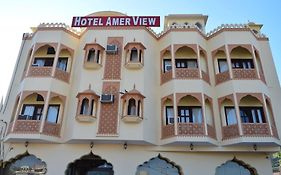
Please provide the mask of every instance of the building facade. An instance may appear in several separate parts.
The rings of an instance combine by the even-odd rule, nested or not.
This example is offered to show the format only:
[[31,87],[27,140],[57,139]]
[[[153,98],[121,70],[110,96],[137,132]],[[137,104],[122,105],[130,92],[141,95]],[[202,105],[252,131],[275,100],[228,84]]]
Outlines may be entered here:
[[[204,15],[169,15],[165,17],[164,31],[158,34],[148,27],[125,26],[121,27],[94,27],[82,28],[78,31],[63,24],[41,24],[33,29],[33,34],[24,33],[22,43],[10,87],[5,103],[1,106],[1,174],[13,174],[82,175],[201,175],[268,175],[272,174],[271,163],[268,155],[279,150],[281,143],[279,137],[281,133],[280,101],[281,97],[280,87],[267,37],[260,32],[262,25],[253,23],[244,24],[222,25],[209,33],[204,32],[208,17]],[[118,12],[96,12],[88,16],[126,16]]]

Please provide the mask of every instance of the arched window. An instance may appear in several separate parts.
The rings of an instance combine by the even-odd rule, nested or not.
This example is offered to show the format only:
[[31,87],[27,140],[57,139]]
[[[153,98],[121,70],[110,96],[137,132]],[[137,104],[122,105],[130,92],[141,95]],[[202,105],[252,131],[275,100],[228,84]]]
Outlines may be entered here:
[[138,60],[138,51],[135,47],[131,49],[130,60],[130,61],[137,62]]
[[87,60],[89,62],[94,62],[95,56],[95,50],[94,49],[90,49],[88,53]]
[[128,115],[136,115],[136,111],[137,113],[136,108],[136,103],[135,99],[130,99],[128,103]]
[[88,115],[89,113],[88,112],[89,104],[89,100],[86,98],[85,97],[82,101],[81,110],[80,109],[80,114],[84,115]]

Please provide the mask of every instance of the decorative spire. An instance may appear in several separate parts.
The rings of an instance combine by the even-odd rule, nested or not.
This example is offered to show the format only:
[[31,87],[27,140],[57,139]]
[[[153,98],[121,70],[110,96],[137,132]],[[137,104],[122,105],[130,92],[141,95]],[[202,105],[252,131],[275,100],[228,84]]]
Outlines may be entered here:
[[136,89],[134,88],[136,87],[134,83],[133,89]]
[[91,84],[89,84],[89,90],[91,90]]
[[97,39],[95,37],[94,42],[95,44]]

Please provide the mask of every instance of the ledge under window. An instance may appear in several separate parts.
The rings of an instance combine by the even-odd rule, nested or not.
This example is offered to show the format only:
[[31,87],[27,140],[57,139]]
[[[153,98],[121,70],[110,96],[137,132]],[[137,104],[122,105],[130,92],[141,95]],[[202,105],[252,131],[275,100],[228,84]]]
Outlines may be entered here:
[[122,117],[122,121],[126,122],[127,123],[140,123],[143,119],[143,118],[136,115],[126,115]]
[[94,122],[96,120],[96,116],[88,115],[77,115],[76,118],[77,121],[82,122]]
[[131,69],[141,69],[144,65],[140,62],[134,62],[130,61],[126,63],[125,66],[126,68]]

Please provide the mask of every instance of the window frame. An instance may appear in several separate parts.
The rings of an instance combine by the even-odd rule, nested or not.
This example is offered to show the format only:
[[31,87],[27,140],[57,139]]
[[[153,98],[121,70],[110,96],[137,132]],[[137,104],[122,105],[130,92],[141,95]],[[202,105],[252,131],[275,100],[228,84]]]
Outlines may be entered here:
[[[255,124],[262,123],[266,123],[265,113],[264,112],[263,107],[253,106],[254,107],[248,106],[239,106],[240,113],[241,123],[251,123]],[[253,111],[255,115],[253,117]],[[258,115],[260,114],[261,116]]]
[[232,69],[245,69],[243,70],[253,69],[255,68],[253,59],[249,58],[249,59],[234,58],[235,59],[231,59],[231,63]]
[[[226,126],[236,125],[238,123],[237,119],[236,110],[235,112],[235,107],[233,106],[224,106],[224,110],[225,116]],[[231,124],[230,125],[228,121],[230,120],[228,120],[229,118],[227,114],[227,110],[225,109],[229,109],[234,110],[235,116],[234,115],[235,119],[235,123]]]
[[173,115],[174,113],[173,109],[174,111],[173,106],[165,106],[165,125],[173,125],[174,124],[175,116],[175,115],[169,117],[168,114],[168,109],[172,109]]
[[[57,69],[67,72],[68,61],[68,57],[59,57],[58,60],[56,68],[57,66]],[[66,60],[65,66],[65,70],[59,67],[59,66],[61,62],[61,61],[65,60]]]
[[[60,104],[50,104],[48,107],[48,109],[46,117],[46,121],[52,123],[58,123],[59,116],[60,110]],[[58,107],[57,112],[56,121],[54,122],[49,121],[48,118],[49,111],[50,107]]]
[[[225,58],[219,58],[217,59],[218,65],[218,67],[219,73],[223,73],[229,71],[228,62],[227,64],[227,59]],[[227,66],[227,70],[222,72],[220,64],[222,62],[224,62],[225,61]]]
[[[175,67],[177,68],[181,68],[194,69],[198,69],[198,61],[195,57],[195,60],[194,58],[190,59],[184,58],[185,59],[179,58],[177,59],[175,59]],[[195,62],[195,67],[191,67],[189,66],[189,62]]]
[[[177,117],[178,123],[194,123],[199,124],[203,123],[203,114],[202,107],[200,106],[178,106],[177,108],[178,112],[178,116]],[[192,120],[196,118],[195,117],[193,113],[193,109],[199,109],[201,110],[201,114],[200,118],[201,122],[196,122]],[[181,110],[184,110],[184,115],[181,115]],[[188,115],[187,115],[186,111],[188,111]],[[199,118],[196,120],[199,121]],[[184,121],[184,122],[182,121],[183,119]]]
[[[23,104],[22,107],[21,113],[18,117],[18,120],[41,120],[41,119],[43,112],[44,104]],[[32,116],[28,115],[24,115],[24,114],[26,107],[27,107],[30,106],[34,107],[33,113]],[[38,110],[41,109],[41,112],[38,113]]]
[[[163,59],[163,72],[165,73],[171,71],[172,71],[172,64],[172,60],[170,59]],[[167,67],[170,66],[171,68],[171,69],[168,70]],[[165,63],[170,62],[170,64],[169,65]]]

